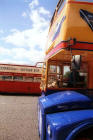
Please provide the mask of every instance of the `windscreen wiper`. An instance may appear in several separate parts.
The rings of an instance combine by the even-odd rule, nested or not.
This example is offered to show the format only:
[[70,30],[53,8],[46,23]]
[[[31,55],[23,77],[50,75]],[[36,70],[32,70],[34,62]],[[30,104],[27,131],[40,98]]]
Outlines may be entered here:
[[80,10],[80,15],[85,21],[87,23],[93,32],[93,13],[91,13],[85,10],[81,9]]

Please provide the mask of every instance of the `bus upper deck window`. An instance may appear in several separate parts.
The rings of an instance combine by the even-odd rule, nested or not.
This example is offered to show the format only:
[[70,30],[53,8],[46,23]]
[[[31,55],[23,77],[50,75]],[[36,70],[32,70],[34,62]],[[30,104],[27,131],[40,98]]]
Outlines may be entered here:
[[65,4],[66,0],[60,0],[57,6],[57,14],[59,14],[63,8]]
[[51,22],[50,27],[51,27],[54,21],[56,14],[57,10],[56,12],[56,9],[51,20]]

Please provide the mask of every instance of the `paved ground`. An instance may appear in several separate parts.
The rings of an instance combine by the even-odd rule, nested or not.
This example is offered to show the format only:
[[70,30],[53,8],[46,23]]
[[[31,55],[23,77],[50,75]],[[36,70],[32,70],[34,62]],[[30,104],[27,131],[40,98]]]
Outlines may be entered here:
[[28,96],[9,96],[3,95],[5,96],[0,95],[0,140],[39,140],[37,126],[37,101],[38,97]]

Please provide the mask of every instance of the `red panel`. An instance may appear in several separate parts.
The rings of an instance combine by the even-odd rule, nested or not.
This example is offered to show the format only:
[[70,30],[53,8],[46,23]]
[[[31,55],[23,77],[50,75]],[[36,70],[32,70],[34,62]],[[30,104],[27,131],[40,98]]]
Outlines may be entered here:
[[41,94],[40,85],[40,83],[37,83],[33,82],[35,83],[28,82],[24,82],[10,81],[0,81],[0,92],[7,93],[17,93],[32,94]]

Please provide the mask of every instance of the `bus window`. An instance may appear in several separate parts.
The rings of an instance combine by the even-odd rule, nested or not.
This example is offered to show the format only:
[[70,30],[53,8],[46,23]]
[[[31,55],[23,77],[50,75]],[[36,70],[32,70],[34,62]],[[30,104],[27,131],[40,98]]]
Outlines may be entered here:
[[76,88],[85,87],[86,89],[87,85],[88,77],[87,71],[88,72],[86,64],[83,63],[80,69],[81,70],[72,70],[71,71],[70,66],[64,66],[63,69],[63,87],[71,87]]
[[34,77],[34,82],[39,82],[40,83],[41,82],[41,78],[39,77]]
[[23,79],[23,77],[21,76],[13,76],[13,80],[22,81]]
[[53,64],[50,64],[48,70],[48,81],[47,85],[50,89],[50,87],[55,87],[57,78],[57,66]]
[[69,78],[71,72],[70,67],[69,65],[64,65],[63,68],[63,87],[68,86]]
[[62,77],[62,66],[57,64],[58,65],[54,64],[56,65],[52,64],[50,66],[49,64],[48,78],[48,87],[53,87],[57,88],[58,87],[58,83]]
[[34,82],[34,77],[25,77],[25,80],[30,82]]
[[56,8],[52,18],[51,20],[50,29],[52,25],[56,19],[57,15],[60,13],[63,8],[66,1],[67,0],[60,0]]
[[80,69],[81,70],[71,70],[71,68],[70,64],[59,65],[57,64],[49,64],[48,72],[47,87],[50,88],[66,88],[64,87],[69,88],[67,87],[76,88],[85,87],[86,89],[87,85],[88,77],[87,70],[88,72],[87,67],[84,63],[83,63]]
[[48,78],[48,88],[52,87],[56,87],[57,85],[57,80],[56,75],[49,75]]
[[50,26],[49,31],[51,27],[55,20],[56,20],[57,16],[57,7],[54,12],[53,16],[50,23],[51,23]]
[[0,80],[2,80],[2,75],[0,75]]
[[63,8],[66,1],[67,0],[60,0],[57,6],[57,14],[59,14]]
[[81,82],[83,82],[83,87],[87,87],[88,79],[88,67],[86,63],[82,63],[79,73]]
[[54,19],[56,15],[56,9],[51,20],[51,22],[50,27],[51,27],[54,21]]
[[12,80],[12,76],[3,75],[2,78],[2,80]]
[[51,74],[56,73],[56,66],[54,65],[50,65],[49,72],[49,73],[53,73]]

